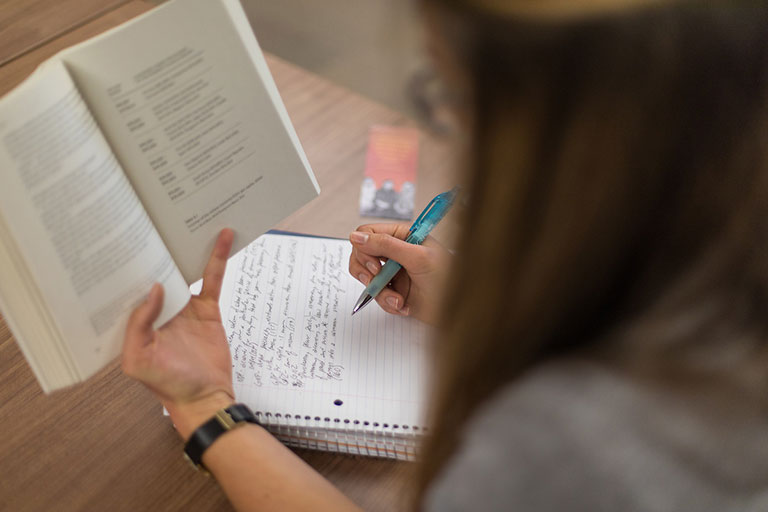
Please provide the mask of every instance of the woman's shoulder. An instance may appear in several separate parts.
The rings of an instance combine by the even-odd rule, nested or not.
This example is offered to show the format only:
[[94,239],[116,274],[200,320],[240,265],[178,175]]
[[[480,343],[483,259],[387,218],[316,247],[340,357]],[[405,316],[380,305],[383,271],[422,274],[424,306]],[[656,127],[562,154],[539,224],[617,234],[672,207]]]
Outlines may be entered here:
[[760,408],[734,407],[725,393],[714,397],[701,394],[702,388],[687,382],[649,380],[635,377],[612,365],[584,358],[567,358],[542,365],[514,383],[507,385],[480,407],[467,425],[460,446],[428,492],[426,505],[429,510],[632,510],[744,510],[754,506],[768,508],[768,502],[754,503],[764,491],[768,497],[768,421]]

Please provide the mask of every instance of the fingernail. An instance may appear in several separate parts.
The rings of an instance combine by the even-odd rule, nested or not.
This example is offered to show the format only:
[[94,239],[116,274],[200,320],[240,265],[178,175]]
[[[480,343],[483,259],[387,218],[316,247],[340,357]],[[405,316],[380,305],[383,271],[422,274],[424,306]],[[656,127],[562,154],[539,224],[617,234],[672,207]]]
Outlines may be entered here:
[[378,269],[376,265],[375,264],[371,262],[367,262],[366,265],[366,266],[371,273],[375,275],[378,273]]
[[410,314],[410,307],[406,305],[401,309],[399,311],[402,315],[407,316],[411,315]]
[[389,297],[385,300],[390,306],[396,309],[399,309],[399,299],[395,297]]
[[358,278],[363,284],[367,285],[369,280],[367,275],[363,273],[358,274]]
[[360,244],[364,244],[368,241],[369,237],[369,234],[361,232],[355,231],[350,234],[350,240],[355,243]]

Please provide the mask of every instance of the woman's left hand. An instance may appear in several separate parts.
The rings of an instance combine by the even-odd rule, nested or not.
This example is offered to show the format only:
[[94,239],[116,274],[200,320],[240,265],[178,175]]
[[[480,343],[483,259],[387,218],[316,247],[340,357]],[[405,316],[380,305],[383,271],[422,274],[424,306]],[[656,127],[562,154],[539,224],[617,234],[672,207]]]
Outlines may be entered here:
[[153,323],[159,314],[163,303],[163,287],[159,284],[154,285],[146,301],[133,312],[126,329],[122,358],[122,367],[125,374],[140,381],[153,391],[169,412],[182,438],[187,439],[198,426],[214,415],[217,410],[234,402],[230,353],[219,310],[219,297],[227,261],[233,241],[233,231],[226,229],[220,233],[204,273],[202,290],[199,296],[194,296],[181,312],[158,330],[153,329]]

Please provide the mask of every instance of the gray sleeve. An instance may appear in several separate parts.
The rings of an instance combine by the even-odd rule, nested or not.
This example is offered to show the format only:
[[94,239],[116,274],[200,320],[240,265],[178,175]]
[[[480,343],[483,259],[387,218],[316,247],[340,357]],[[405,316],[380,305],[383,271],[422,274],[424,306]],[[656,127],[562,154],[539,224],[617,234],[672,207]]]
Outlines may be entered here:
[[[721,457],[699,457],[700,453],[708,451],[722,439],[709,420],[699,421],[683,406],[667,407],[657,396],[593,364],[569,362],[550,366],[519,382],[504,389],[481,407],[468,424],[453,457],[433,482],[425,497],[424,511],[590,511],[709,511],[752,510],[757,496],[744,493],[743,480],[724,470]],[[747,448],[737,456],[745,463],[754,458]],[[720,441],[724,456],[733,456],[727,447]],[[763,472],[768,465],[761,461],[758,465]]]
[[[567,396],[552,396],[551,383],[537,379],[535,384],[528,382],[516,387],[509,387],[482,407],[468,425],[460,445],[449,463],[428,491],[424,509],[431,511],[460,511],[475,510],[500,511],[519,510],[523,511],[602,510],[595,502],[605,501],[598,497],[578,502],[585,488],[594,477],[577,454],[579,441],[573,438],[567,412],[556,407],[560,402],[568,400]],[[617,503],[605,510],[624,510]],[[541,407],[549,402],[552,406]]]

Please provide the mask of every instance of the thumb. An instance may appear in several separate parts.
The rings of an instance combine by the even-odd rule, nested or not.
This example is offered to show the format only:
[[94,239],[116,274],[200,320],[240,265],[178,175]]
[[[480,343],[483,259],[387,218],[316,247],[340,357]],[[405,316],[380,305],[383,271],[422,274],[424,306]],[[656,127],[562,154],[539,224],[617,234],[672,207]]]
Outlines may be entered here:
[[124,348],[124,353],[129,353],[139,349],[145,345],[151,340],[153,332],[153,324],[159,315],[162,308],[164,292],[162,285],[155,283],[152,288],[146,300],[136,308],[130,316],[126,330],[126,334]]
[[394,259],[404,267],[409,268],[418,267],[420,263],[424,261],[425,256],[423,247],[405,241],[383,233],[353,232],[350,236],[351,241],[357,249],[364,253],[380,258]]

